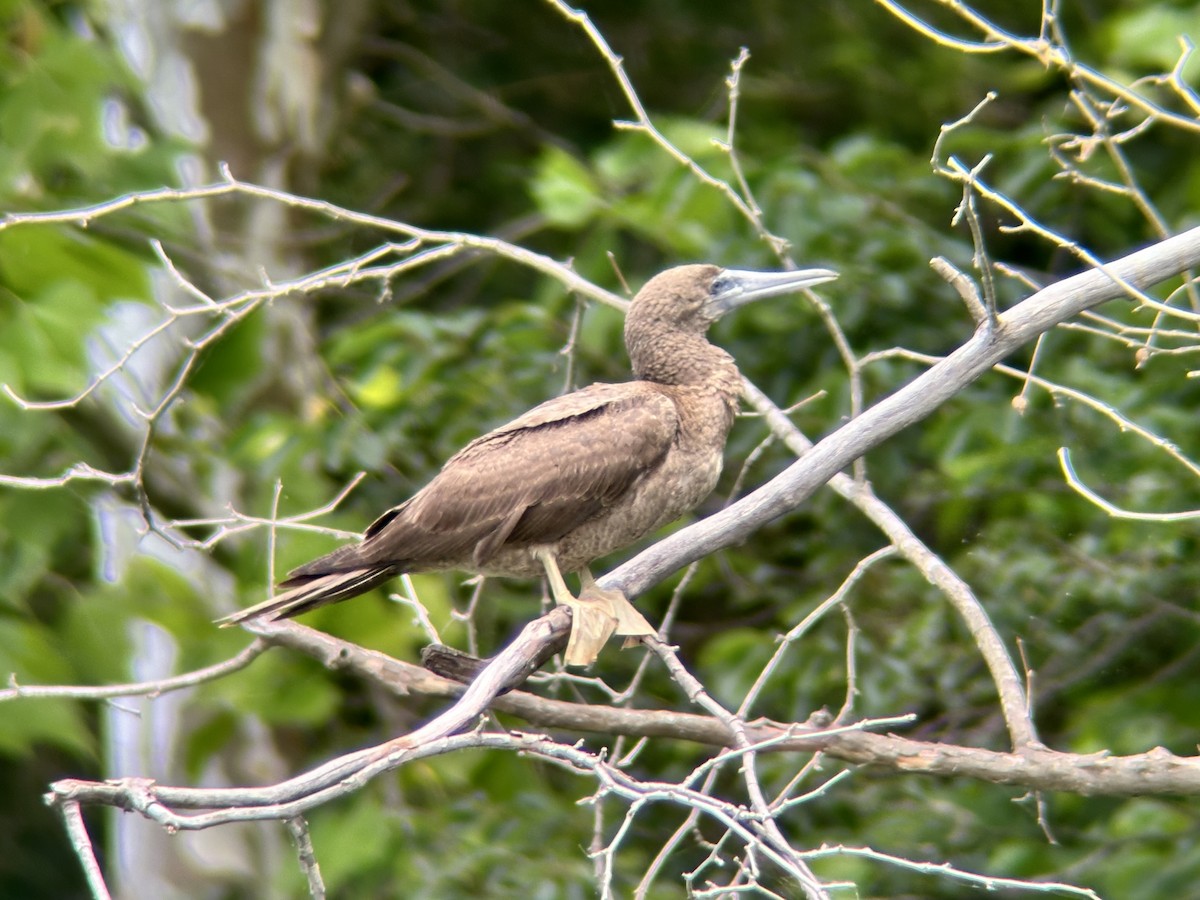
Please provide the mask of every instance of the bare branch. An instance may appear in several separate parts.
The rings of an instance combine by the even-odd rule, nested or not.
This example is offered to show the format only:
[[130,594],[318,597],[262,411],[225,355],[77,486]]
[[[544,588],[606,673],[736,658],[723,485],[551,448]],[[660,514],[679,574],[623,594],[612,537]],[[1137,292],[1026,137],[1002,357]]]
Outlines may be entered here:
[[1065,894],[1097,900],[1101,900],[1100,895],[1091,890],[1060,882],[1043,882],[995,877],[968,872],[943,863],[917,862],[878,851],[867,847],[853,848],[842,846],[830,846],[807,852],[805,857],[818,859],[834,856],[847,856],[858,857],[886,863],[923,874],[934,874],[989,890],[1013,889],[1031,893]]
[[1126,284],[1139,290],[1200,264],[1200,226],[1105,265],[1102,269],[1091,269],[1047,287],[1001,315],[995,331],[981,331],[930,370],[831,434],[772,482],[707,519],[676,532],[599,581],[603,588],[619,588],[633,597],[681,567],[720,548],[740,542],[764,524],[800,505],[833,475],[875,446],[912,424],[923,419],[1006,356],[1050,328],[1093,306],[1126,295]]
[[[1013,747],[1019,748],[1035,742],[1036,734],[1017,669],[985,610],[969,586],[944,561],[925,545],[899,516],[876,496],[869,485],[856,482],[843,473],[837,473],[829,481],[830,488],[854,505],[887,536],[899,553],[945,596],[965,622],[988,667],[997,690]],[[802,461],[814,446],[757,388],[746,382],[746,393],[755,407],[764,413],[770,426]]]
[[754,683],[746,693],[738,710],[738,715],[744,718],[750,711],[766,684],[778,669],[787,651],[830,609],[844,602],[851,589],[873,565],[896,554],[895,545],[888,545],[862,559],[846,577],[836,591],[823,601],[781,639],[775,652]]
[[[1117,408],[1084,392],[1006,365],[999,364],[993,367],[993,371],[1019,380],[1024,384],[1038,387],[1057,398],[1064,398],[1093,410],[1111,421],[1119,432],[1134,435],[1182,466],[1194,477],[1200,479],[1200,463],[1184,454],[1177,445],[1120,412]],[[900,357],[935,366],[942,358],[905,350],[894,349],[871,355],[868,359],[872,361],[889,357]]]
[[[462,692],[461,698],[446,712],[410,734],[376,747],[347,754],[303,775],[265,788],[176,788],[136,778],[102,783],[68,780],[52,785],[53,803],[98,802],[138,811],[169,828],[193,830],[232,821],[290,817],[357,788],[365,781],[406,762],[471,746],[497,746],[497,735],[482,732],[454,735],[454,731],[468,725],[488,703],[537,723],[574,730],[620,730],[632,734],[673,737],[735,748],[742,743],[734,731],[743,730],[746,743],[726,760],[761,752],[821,752],[853,763],[878,766],[908,773],[970,778],[1028,788],[1112,796],[1144,794],[1200,795],[1200,759],[1177,757],[1160,748],[1130,757],[1069,754],[1033,747],[1010,753],[909,740],[892,735],[873,735],[861,729],[870,722],[830,729],[803,724],[783,725],[766,722],[740,724],[727,712],[718,717],[657,710],[625,710],[538,698],[518,692],[501,697],[497,693],[526,670],[538,645],[563,639],[568,612],[559,608],[531,624],[467,690],[412,666],[291,623],[274,623],[261,629],[275,642],[336,656],[342,667],[366,675],[399,694],[422,693],[449,696]],[[181,815],[175,809],[210,809],[212,814]],[[683,675],[700,701],[705,693]]]
[[9,688],[0,691],[0,702],[22,698],[64,698],[86,700],[95,700],[131,696],[145,696],[150,698],[217,679],[246,667],[269,648],[269,643],[259,637],[236,656],[217,664],[180,675],[162,679],[118,685],[102,686],[18,685],[15,674],[9,677]]
[[111,895],[106,884],[84,821],[80,804],[72,799],[60,803],[59,808],[68,832],[72,846],[81,862],[90,892],[94,900],[111,900]]
[[1200,121],[1172,112],[1131,88],[1104,75],[1095,69],[1072,59],[1065,45],[1047,39],[1045,32],[1039,38],[1021,37],[999,27],[968,5],[957,0],[935,0],[939,5],[951,11],[982,34],[982,41],[958,38],[930,25],[909,11],[896,0],[875,0],[903,22],[940,45],[968,53],[993,53],[1005,50],[1013,50],[1034,58],[1045,67],[1060,70],[1073,80],[1108,94],[1151,119],[1191,132],[1200,132]]
[[979,295],[978,289],[968,276],[943,257],[937,257],[929,261],[932,269],[952,286],[959,295],[977,325],[981,325],[988,321],[989,313]]
[[1079,494],[1113,518],[1137,521],[1156,522],[1162,523],[1200,519],[1200,510],[1162,513],[1144,513],[1124,509],[1106,500],[1085,484],[1076,472],[1071,462],[1069,449],[1063,447],[1058,449],[1058,458],[1067,484]]
[[[613,51],[604,37],[584,11],[573,8],[562,0],[549,0],[551,6],[568,20],[580,28],[596,48],[608,66],[631,108],[635,117],[633,122],[618,121],[613,124],[619,129],[642,132],[678,163],[683,166],[700,182],[718,190],[755,230],[761,239],[778,254],[785,252],[788,245],[787,240],[768,232],[751,199],[744,198],[726,181],[713,175],[675,145],[658,129],[645,109],[625,70],[622,58]],[[732,108],[736,114],[736,104]]]
[[307,882],[310,897],[314,900],[324,900],[326,893],[325,887],[313,848],[311,838],[306,820],[299,815],[286,820],[287,828],[296,843],[298,860]]

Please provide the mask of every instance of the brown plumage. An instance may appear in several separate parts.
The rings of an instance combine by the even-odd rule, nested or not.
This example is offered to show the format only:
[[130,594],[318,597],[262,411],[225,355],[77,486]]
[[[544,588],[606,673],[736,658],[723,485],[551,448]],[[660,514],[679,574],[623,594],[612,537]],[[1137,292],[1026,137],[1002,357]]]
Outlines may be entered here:
[[[668,270],[651,279],[631,302],[625,325],[625,341],[636,380],[618,384],[596,384],[546,402],[513,421],[471,442],[451,459],[425,488],[372,523],[360,543],[346,546],[292,571],[280,586],[288,590],[263,603],[221,620],[227,625],[255,618],[284,618],[360,594],[402,573],[457,568],[489,575],[532,576],[547,572],[556,601],[576,608],[568,663],[587,664],[611,634],[645,634],[654,632],[621,594],[596,590],[585,568],[591,561],[639,539],[696,506],[715,486],[741,389],[740,376],[732,358],[704,337],[709,325],[726,311],[758,298],[791,292],[837,277],[833,271],[814,269],[783,273],[757,273],[692,264]],[[586,588],[579,599],[571,596],[562,583],[561,570],[580,572]]]

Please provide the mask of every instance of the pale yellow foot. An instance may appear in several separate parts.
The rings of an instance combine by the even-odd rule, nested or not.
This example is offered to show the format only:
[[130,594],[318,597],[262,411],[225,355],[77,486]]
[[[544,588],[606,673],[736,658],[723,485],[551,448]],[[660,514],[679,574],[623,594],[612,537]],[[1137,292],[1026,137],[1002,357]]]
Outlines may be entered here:
[[[582,588],[580,598],[597,598],[607,605],[611,614],[618,620],[614,633],[620,636],[631,637],[652,636],[658,633],[637,609],[632,605],[623,592],[614,589],[604,590],[598,587],[589,571],[585,567],[579,574]],[[631,646],[637,641],[625,641],[625,647]]]
[[618,626],[618,620],[610,610],[610,606],[603,598],[582,597],[559,601],[564,605],[570,606],[572,610],[572,626],[569,641],[564,656],[565,663],[570,666],[586,666],[594,662],[609,639],[615,632]]
[[636,644],[638,637],[657,634],[653,628],[620,591],[600,589],[586,568],[580,572],[582,589],[578,598],[572,595],[566,586],[553,555],[548,548],[540,548],[534,552],[545,568],[552,595],[556,603],[572,608],[572,628],[564,659],[568,666],[588,666],[595,660],[605,644],[614,634],[626,637],[625,647]]
[[572,609],[572,623],[568,646],[565,652],[565,663],[571,666],[587,666],[593,662],[618,625],[618,618],[611,610],[611,603],[602,599],[598,601],[573,596],[566,585],[553,554],[548,548],[538,548],[534,552],[543,565],[553,598],[557,604],[568,606]]

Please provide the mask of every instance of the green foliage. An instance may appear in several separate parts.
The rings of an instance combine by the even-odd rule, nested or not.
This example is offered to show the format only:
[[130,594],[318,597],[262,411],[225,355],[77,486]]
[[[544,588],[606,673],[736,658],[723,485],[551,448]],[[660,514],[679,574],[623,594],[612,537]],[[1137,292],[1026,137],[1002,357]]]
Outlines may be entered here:
[[[604,250],[604,243],[622,234],[659,249],[669,258],[700,259],[725,243],[739,230],[737,215],[717,188],[697,181],[687,169],[659,149],[644,134],[626,134],[600,146],[586,165],[556,146],[544,150],[531,184],[531,193],[539,211],[551,226],[585,232],[586,260],[595,264]],[[733,178],[726,154],[715,144],[723,136],[718,128],[701,122],[670,118],[657,122],[667,140],[719,178]]]
[[[141,88],[122,63],[116,49],[82,29],[69,28],[33,0],[11,0],[0,7],[0,28],[5,39],[0,46],[0,132],[6,136],[0,148],[0,206],[56,208],[113,197],[148,179],[168,177],[170,164],[180,148],[167,139],[149,143],[144,134],[137,139],[136,109],[123,134],[115,128],[116,103],[122,94],[133,94]],[[103,268],[94,268],[102,283]]]
[[[7,756],[30,755],[38,745],[51,745],[82,755],[90,755],[94,750],[94,738],[90,733],[79,705],[75,701],[61,700],[24,699],[13,702],[5,709],[4,726],[0,731],[0,754]],[[55,650],[55,636],[51,630],[37,623],[6,619],[0,621],[0,670],[21,674],[21,683],[38,684],[73,683],[76,673]]]
[[99,241],[88,235],[41,227],[0,232],[0,317],[23,339],[8,343],[0,352],[0,375],[16,392],[38,396],[64,396],[83,390],[88,380],[87,346],[78,336],[96,329],[112,305],[130,298],[148,299],[148,281],[144,262],[111,242]]
[[[1101,31],[1101,39],[1106,46],[1105,53],[1111,68],[1110,74],[1124,82],[1149,74],[1173,70],[1179,61],[1183,50],[1179,36],[1189,36],[1194,42],[1196,34],[1200,33],[1200,8],[1195,3],[1174,5],[1158,4],[1127,10],[1110,18]],[[1181,74],[1189,83],[1194,83],[1198,70],[1194,59],[1189,65],[1184,67]]]
[[[384,897],[403,884],[405,895],[424,900],[473,894],[542,897],[587,897],[580,885],[588,879],[592,867],[581,850],[588,839],[586,827],[561,821],[558,804],[547,794],[540,797],[524,790],[528,768],[518,760],[492,754],[472,754],[432,765],[418,763],[402,776],[405,799],[400,806],[384,802],[383,791],[371,788],[353,807],[324,809],[312,818],[313,843],[337,859],[328,867],[321,865],[331,893]],[[430,829],[431,819],[438,820],[439,829]]]

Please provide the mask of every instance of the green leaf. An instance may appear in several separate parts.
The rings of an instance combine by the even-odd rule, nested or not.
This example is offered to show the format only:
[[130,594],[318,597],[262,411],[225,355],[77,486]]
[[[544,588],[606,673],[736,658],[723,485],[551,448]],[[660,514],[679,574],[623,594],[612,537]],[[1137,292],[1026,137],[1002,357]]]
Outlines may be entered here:
[[604,205],[599,188],[588,168],[565,151],[551,146],[544,151],[531,184],[531,192],[540,210],[551,223],[566,228],[580,228]]
[[[1109,45],[1108,51],[1113,62],[1123,66],[1139,69],[1149,68],[1155,72],[1168,72],[1173,69],[1183,52],[1180,41],[1181,36],[1188,36],[1194,44],[1200,40],[1200,5],[1192,4],[1191,8],[1173,8],[1165,4],[1148,4],[1143,7],[1108,19],[1103,33]],[[1182,73],[1185,80],[1194,83],[1200,68],[1194,57]]]
[[120,248],[77,231],[47,227],[24,227],[0,231],[0,346],[17,367],[16,389],[53,395],[74,393],[85,386],[89,375],[85,338],[102,322],[109,304],[116,300],[148,298],[148,280],[145,265],[139,258]]
[[356,402],[366,407],[376,409],[387,409],[395,406],[404,393],[404,384],[402,376],[393,368],[387,365],[380,365],[367,375],[364,380],[350,385],[349,389]]
[[329,722],[336,712],[339,701],[338,691],[330,681],[329,674],[316,663],[305,659],[268,653],[236,677],[224,680],[212,686],[213,693],[242,713],[250,713],[273,725],[320,727]]
[[[39,743],[49,743],[77,753],[89,755],[95,752],[95,745],[78,702],[64,699],[31,698],[5,702],[0,708],[0,754],[25,755],[33,753]],[[68,684],[75,681],[74,672],[57,651],[55,638],[49,630],[33,622],[0,618],[0,671],[24,686]]]
[[321,869],[331,896],[348,896],[355,878],[384,865],[390,860],[391,830],[387,825],[391,820],[372,790],[359,793],[348,802],[337,806],[324,807],[313,813],[309,824],[315,853],[321,864]]

